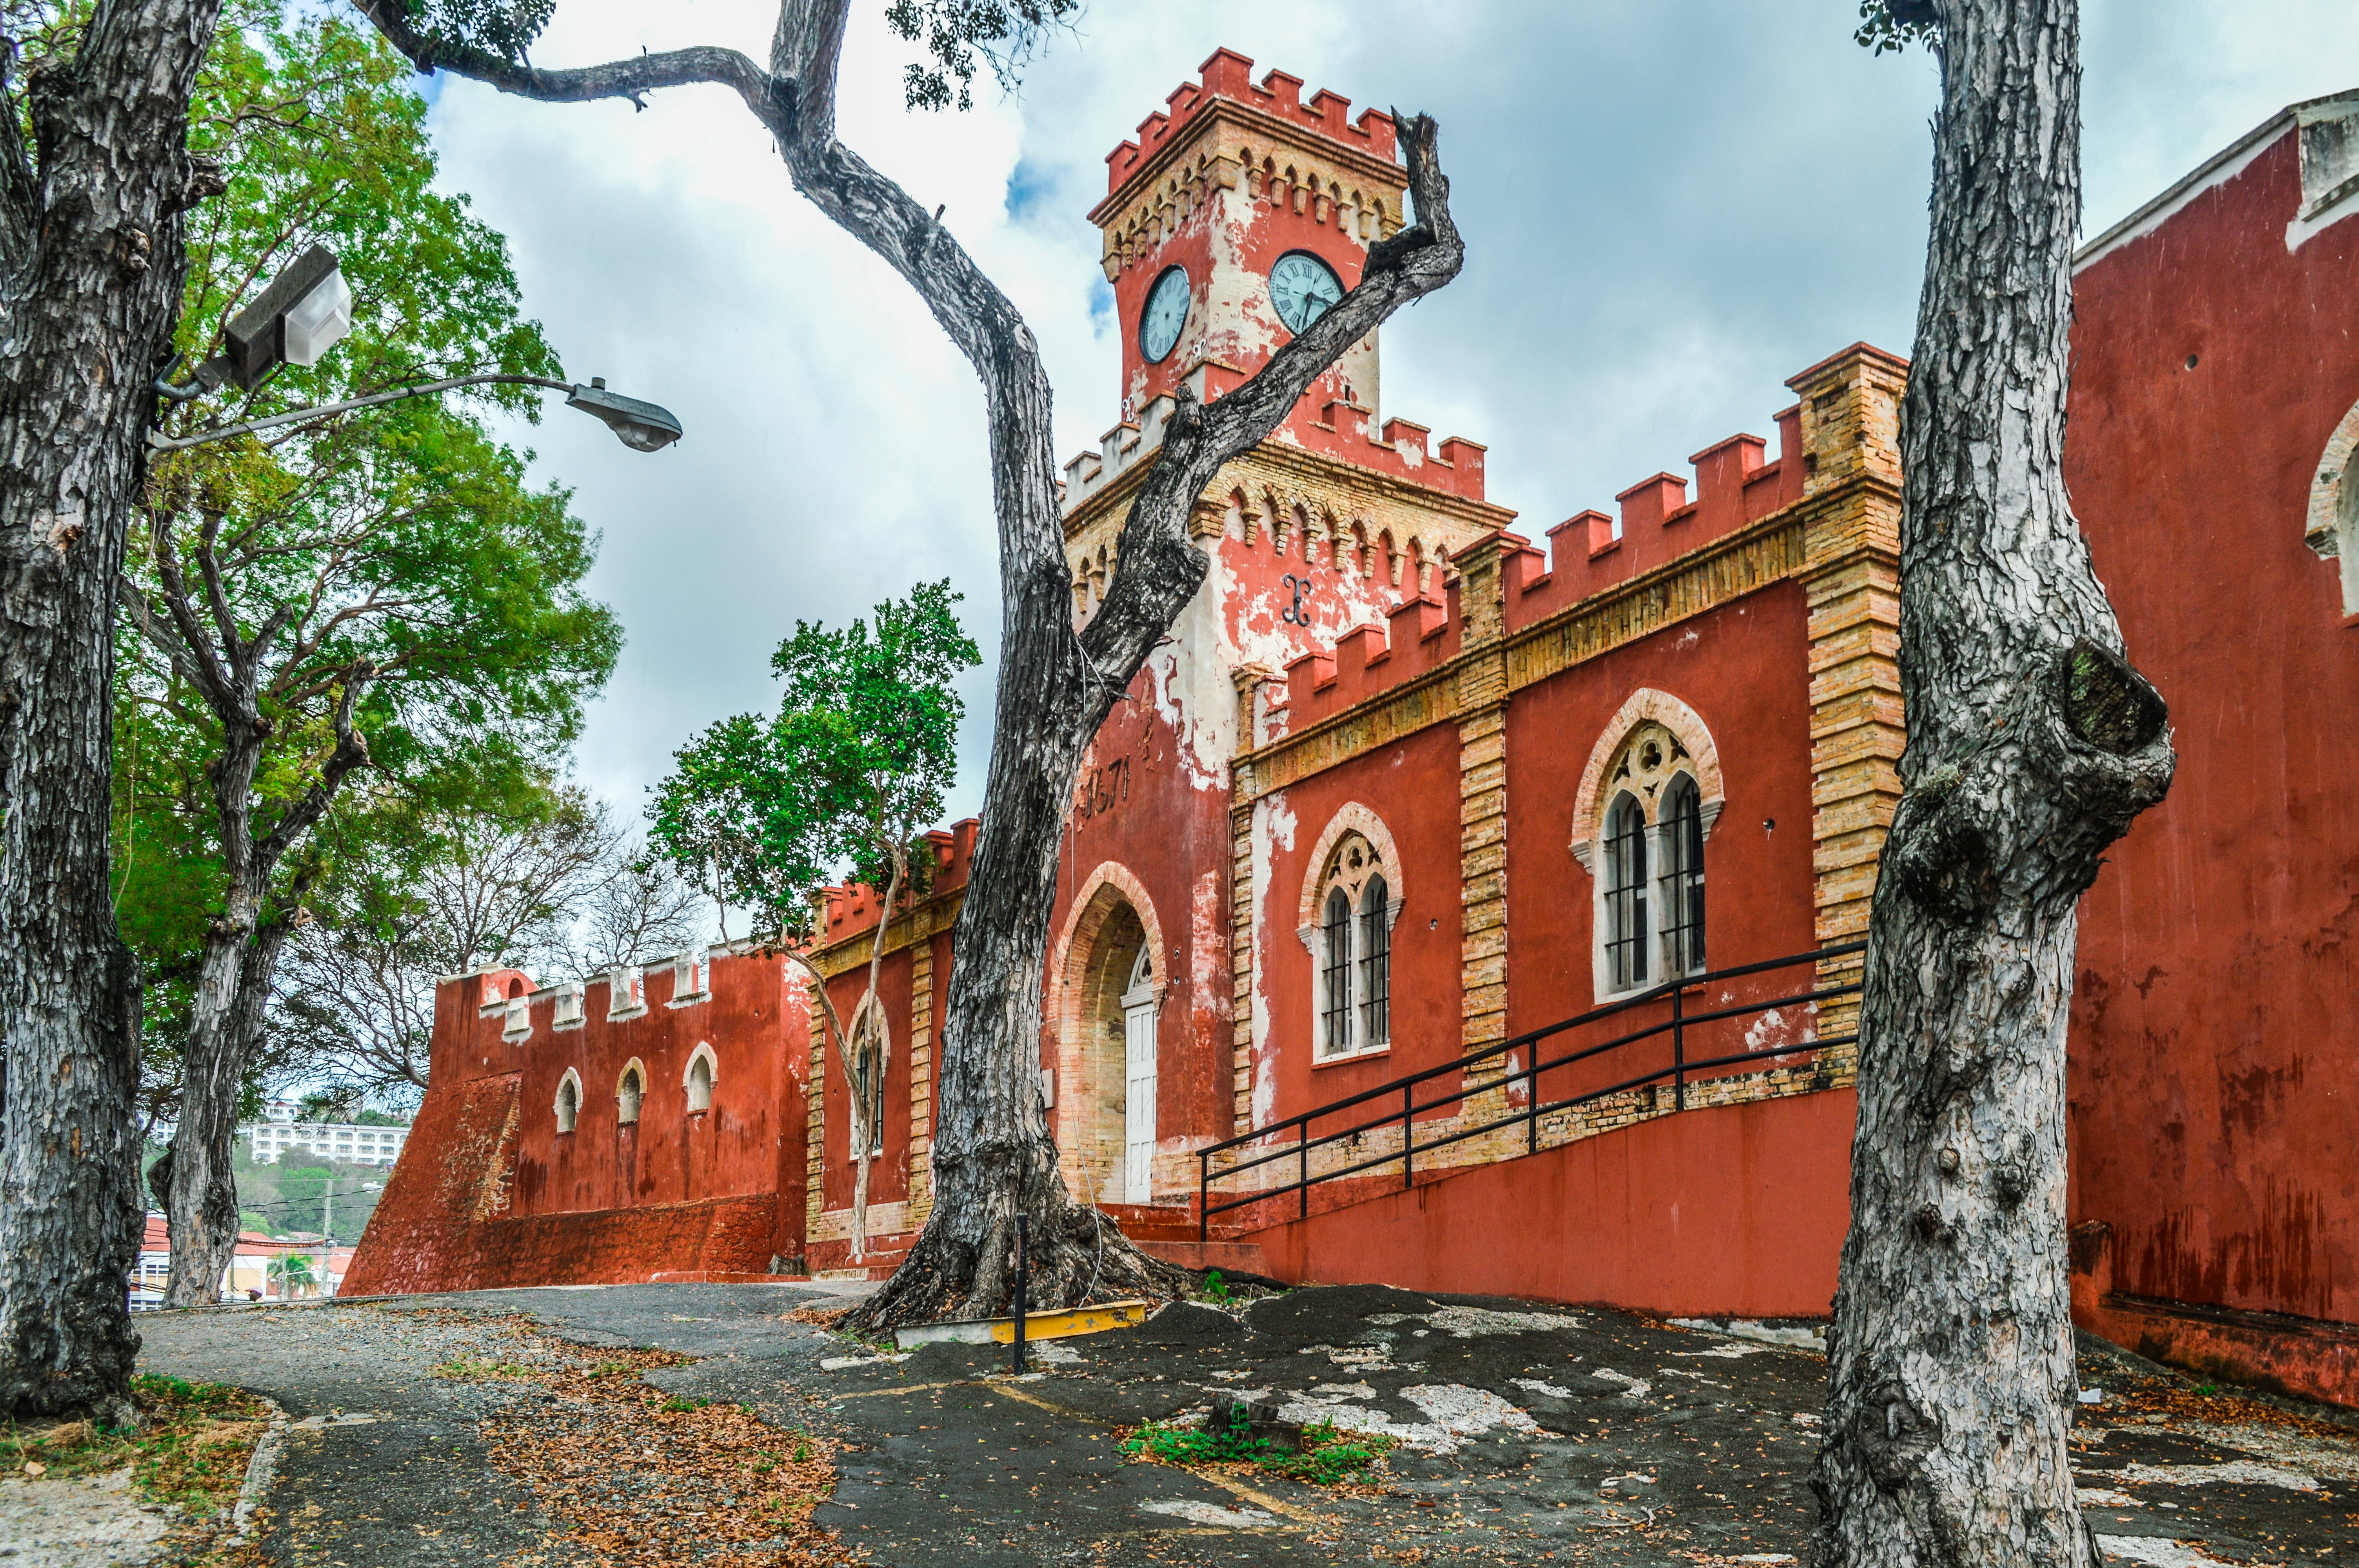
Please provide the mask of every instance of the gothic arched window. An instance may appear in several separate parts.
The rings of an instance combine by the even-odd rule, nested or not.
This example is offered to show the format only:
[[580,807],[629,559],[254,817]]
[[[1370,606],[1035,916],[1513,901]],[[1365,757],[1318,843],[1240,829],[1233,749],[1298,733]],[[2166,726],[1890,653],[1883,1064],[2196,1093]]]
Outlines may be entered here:
[[1665,793],[1657,836],[1660,877],[1660,946],[1663,975],[1666,979],[1701,973],[1706,968],[1703,837],[1699,791],[1692,779],[1683,773],[1676,775]]
[[1368,834],[1345,830],[1333,839],[1319,880],[1318,925],[1313,951],[1319,968],[1319,1056],[1331,1057],[1385,1048],[1389,1044],[1390,928],[1399,911],[1388,862]]
[[560,1081],[554,1108],[558,1133],[570,1133],[575,1130],[581,1098],[581,1087],[578,1076],[570,1067]]
[[716,1071],[715,1056],[709,1044],[700,1044],[694,1053],[683,1077],[689,1112],[692,1114],[709,1111],[712,1107]]
[[1360,904],[1356,982],[1360,1042],[1365,1046],[1388,1044],[1390,914],[1386,883],[1381,875],[1372,875],[1363,891]]
[[635,1060],[625,1067],[618,1081],[616,1095],[618,1124],[635,1124],[639,1119],[645,1089],[645,1078],[639,1064]]
[[1604,841],[1605,968],[1609,990],[1623,991],[1644,986],[1648,977],[1647,950],[1650,945],[1647,892],[1647,832],[1644,811],[1636,797],[1625,793],[1617,796],[1606,813]]
[[1339,886],[1329,892],[1325,906],[1321,1047],[1324,1054],[1347,1053],[1353,1048],[1352,994],[1352,903],[1348,893]]

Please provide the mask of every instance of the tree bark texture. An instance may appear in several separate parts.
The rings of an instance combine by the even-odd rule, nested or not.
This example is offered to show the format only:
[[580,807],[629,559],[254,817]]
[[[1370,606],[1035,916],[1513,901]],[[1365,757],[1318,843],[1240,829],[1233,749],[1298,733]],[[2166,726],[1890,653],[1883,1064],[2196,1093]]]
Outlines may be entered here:
[[1225,464],[1272,433],[1320,373],[1400,308],[1447,284],[1463,263],[1430,117],[1397,117],[1417,222],[1372,247],[1361,283],[1273,357],[1248,383],[1207,406],[1184,395],[1119,537],[1119,568],[1105,602],[1085,630],[1074,632],[1052,440],[1050,389],[1029,327],[939,220],[836,137],[835,102],[848,0],[784,0],[766,70],[732,50],[701,48],[564,71],[518,65],[419,36],[393,0],[356,0],[364,13],[422,69],[447,68],[522,95],[557,102],[626,96],[696,81],[728,85],[775,138],[799,191],[905,277],[974,369],[984,387],[1003,593],[1003,624],[993,748],[975,859],[954,935],[956,957],[944,1001],[933,1160],[935,1203],[926,1228],[899,1271],[853,1317],[870,1330],[946,1316],[990,1316],[1010,1305],[1016,1215],[1029,1217],[1030,1303],[1044,1310],[1112,1293],[1169,1295],[1180,1277],[1068,1196],[1038,1084],[1043,977],[1059,848],[1079,761],[1101,722],[1203,580],[1208,561],[1185,535],[1188,512]]
[[14,123],[0,154],[0,1033],[5,1040],[5,1111],[0,1111],[0,1405],[22,1414],[86,1411],[128,1421],[128,1381],[139,1340],[129,1325],[125,1280],[139,1241],[138,1141],[133,1108],[137,1066],[138,985],[132,958],[117,934],[108,891],[114,587],[156,404],[150,386],[168,352],[185,275],[181,208],[197,192],[185,146],[188,102],[216,24],[217,0],[100,0],[71,58],[49,63],[23,84],[37,163]]
[[1863,1001],[1851,1221],[1834,1306],[1825,1441],[1812,1476],[1822,1510],[1810,1557],[1821,1568],[2102,1563],[2075,1501],[2067,1441],[2076,1390],[2065,1230],[2065,1054],[2079,897],[2095,880],[2103,853],[2167,789],[2174,764],[2162,698],[2126,663],[2119,630],[2069,505],[2061,469],[2069,365],[2071,253],[2080,209],[2077,0],[1939,0],[1942,104],[1936,123],[1930,237],[1914,362],[1902,411],[1901,677],[1908,730],[1897,805],[1873,904]]
[[223,519],[204,515],[196,533],[193,584],[179,554],[171,516],[152,518],[159,587],[152,604],[127,576],[121,581],[121,605],[134,624],[211,710],[222,731],[221,751],[208,768],[224,879],[223,909],[209,921],[190,1011],[167,1215],[172,1248],[164,1304],[173,1308],[212,1304],[234,1249],[240,1211],[231,1172],[240,1099],[295,904],[284,900],[273,914],[274,880],[289,852],[304,842],[351,772],[369,761],[366,741],[354,726],[354,709],[373,673],[364,660],[347,667],[332,720],[335,741],[310,785],[257,834],[255,782],[273,730],[262,708],[262,687],[275,644],[297,618],[298,605],[285,604],[254,628],[242,627],[226,592],[215,551]]

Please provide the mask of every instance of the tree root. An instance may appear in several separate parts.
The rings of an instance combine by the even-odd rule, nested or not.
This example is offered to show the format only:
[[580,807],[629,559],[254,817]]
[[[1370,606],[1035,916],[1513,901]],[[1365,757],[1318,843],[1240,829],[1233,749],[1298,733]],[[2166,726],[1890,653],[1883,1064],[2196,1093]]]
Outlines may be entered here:
[[[1027,1307],[1029,1312],[1055,1311],[1106,1301],[1144,1298],[1159,1304],[1181,1297],[1196,1273],[1146,1253],[1093,1209],[1068,1201],[1044,1224],[1033,1223],[1027,1233]],[[965,1228],[939,1208],[906,1259],[884,1286],[844,1318],[843,1326],[871,1336],[927,1323],[980,1319],[1010,1314],[1013,1303],[1013,1250],[994,1258],[988,1245],[979,1249],[963,1238]],[[993,1229],[1013,1238],[1012,1218]]]

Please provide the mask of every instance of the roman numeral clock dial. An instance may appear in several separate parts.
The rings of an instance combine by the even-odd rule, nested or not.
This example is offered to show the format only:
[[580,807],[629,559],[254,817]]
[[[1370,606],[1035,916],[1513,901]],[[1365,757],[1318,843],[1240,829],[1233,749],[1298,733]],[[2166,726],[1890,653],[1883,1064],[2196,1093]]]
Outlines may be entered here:
[[1322,260],[1310,253],[1296,250],[1280,257],[1268,274],[1272,297],[1280,319],[1289,332],[1298,335],[1341,300],[1344,289],[1334,271]]

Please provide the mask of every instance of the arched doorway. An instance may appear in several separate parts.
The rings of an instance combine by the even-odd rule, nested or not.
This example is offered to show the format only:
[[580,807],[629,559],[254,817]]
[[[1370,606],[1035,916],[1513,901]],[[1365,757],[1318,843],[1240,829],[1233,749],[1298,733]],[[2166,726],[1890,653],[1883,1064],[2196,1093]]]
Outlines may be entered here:
[[1144,1204],[1153,1202],[1159,1062],[1157,1038],[1159,1004],[1166,984],[1154,916],[1133,881],[1117,867],[1106,867],[1091,879],[1060,941],[1062,981],[1054,1048],[1056,1136],[1070,1190],[1082,1202]]

